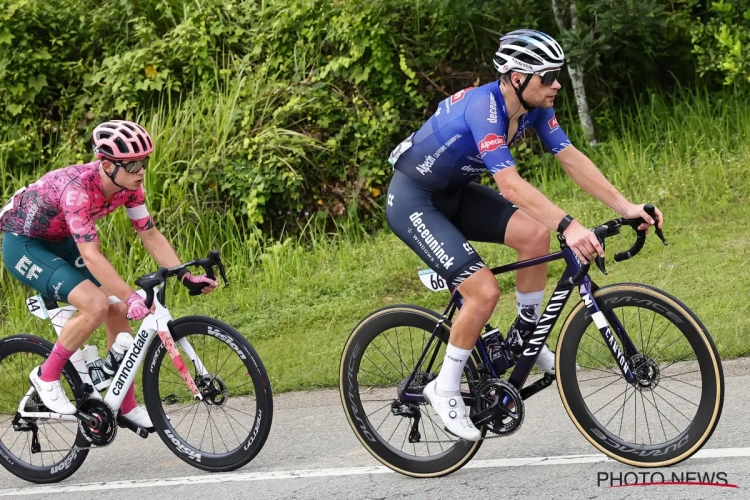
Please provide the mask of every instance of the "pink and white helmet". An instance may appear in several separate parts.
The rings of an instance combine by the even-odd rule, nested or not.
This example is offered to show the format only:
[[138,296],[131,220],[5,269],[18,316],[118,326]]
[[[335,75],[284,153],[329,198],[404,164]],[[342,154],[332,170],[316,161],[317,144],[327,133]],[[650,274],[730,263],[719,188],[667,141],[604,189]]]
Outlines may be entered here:
[[98,159],[105,158],[113,160],[126,160],[143,159],[152,153],[154,149],[152,139],[146,130],[134,122],[119,120],[110,120],[100,124],[94,129],[92,137],[92,148]]

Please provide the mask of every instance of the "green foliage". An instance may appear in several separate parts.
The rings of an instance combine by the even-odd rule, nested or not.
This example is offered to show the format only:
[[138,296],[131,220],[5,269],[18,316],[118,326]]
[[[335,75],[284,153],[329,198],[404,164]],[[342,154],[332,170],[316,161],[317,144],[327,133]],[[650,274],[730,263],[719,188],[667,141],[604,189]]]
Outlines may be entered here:
[[[578,0],[579,30],[559,32],[548,2],[478,0],[470,4],[457,0],[204,0],[195,3],[182,0],[0,0],[0,160],[9,180],[89,158],[90,131],[103,119],[126,118],[149,124],[177,120],[171,137],[157,137],[156,154],[165,147],[164,170],[174,169],[168,182],[196,187],[196,198],[242,217],[244,222],[274,231],[307,225],[306,213],[318,212],[321,221],[345,215],[352,220],[381,217],[382,197],[390,177],[387,153],[431,114],[437,102],[460,89],[484,83],[497,77],[491,62],[499,34],[521,27],[538,28],[562,39],[570,60],[584,64],[594,117],[610,131],[618,126],[612,112],[643,81],[660,82],[668,72],[690,71],[690,29],[705,54],[695,50],[705,71],[717,68],[735,77],[745,72],[744,59],[733,55],[744,36],[741,0],[717,4],[697,22],[693,15],[699,0],[644,1]],[[551,159],[533,141],[515,150],[527,173],[548,167]],[[558,115],[570,117],[565,129],[576,137],[574,102],[561,96]],[[567,17],[569,2],[559,0]],[[714,28],[724,42],[712,37]]]
[[750,82],[750,9],[750,1],[744,0],[719,0],[718,2],[708,1],[707,12],[694,23],[691,32],[694,45],[694,52],[697,56],[699,70],[701,77],[707,73],[718,73],[724,77],[724,85],[737,84],[744,87]]

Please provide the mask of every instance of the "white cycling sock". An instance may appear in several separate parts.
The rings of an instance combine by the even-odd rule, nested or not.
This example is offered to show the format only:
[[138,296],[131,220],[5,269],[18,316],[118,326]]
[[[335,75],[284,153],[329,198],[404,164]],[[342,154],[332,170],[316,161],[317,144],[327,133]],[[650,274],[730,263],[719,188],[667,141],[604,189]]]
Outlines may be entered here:
[[447,347],[442,367],[438,375],[436,385],[436,393],[440,396],[446,397],[460,394],[460,387],[462,372],[471,353],[471,350],[459,348],[449,343]]
[[528,293],[521,293],[516,288],[516,294],[519,316],[524,311],[528,313],[528,309],[533,308],[534,314],[533,320],[537,322],[540,317],[541,307],[544,295],[544,290]]

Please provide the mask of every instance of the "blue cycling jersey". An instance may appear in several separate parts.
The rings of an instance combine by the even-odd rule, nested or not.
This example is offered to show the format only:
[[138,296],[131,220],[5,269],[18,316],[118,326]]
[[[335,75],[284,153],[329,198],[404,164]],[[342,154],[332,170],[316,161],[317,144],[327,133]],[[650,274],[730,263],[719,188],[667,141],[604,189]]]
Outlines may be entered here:
[[555,155],[570,145],[570,141],[558,123],[553,108],[536,108],[521,117],[515,136],[509,142],[507,139],[509,120],[505,102],[497,81],[479,87],[464,89],[441,101],[437,110],[421,128],[400,144],[391,154],[389,160],[396,169],[416,180],[437,188],[451,190],[465,186],[486,169],[493,174],[505,168],[517,165],[508,148],[532,126],[547,149]]

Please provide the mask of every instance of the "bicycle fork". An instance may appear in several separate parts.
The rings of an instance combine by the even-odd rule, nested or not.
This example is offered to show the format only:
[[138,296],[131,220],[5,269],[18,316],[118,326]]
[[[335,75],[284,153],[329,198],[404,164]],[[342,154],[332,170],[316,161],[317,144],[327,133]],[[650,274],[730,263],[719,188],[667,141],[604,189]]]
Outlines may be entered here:
[[[194,380],[183,360],[181,355],[177,349],[171,332],[167,330],[158,330],[157,332],[165,348],[171,359],[174,366],[178,371],[196,400],[203,400],[203,397]],[[183,338],[178,341],[187,355],[195,365],[197,373],[201,376],[205,376],[207,373],[205,368],[187,339]]]
[[[613,356],[620,371],[627,382],[633,384],[636,380],[631,368],[629,359],[639,352],[630,339],[627,333],[615,314],[611,311],[607,313],[602,312],[593,297],[593,293],[598,287],[589,279],[585,279],[579,286],[579,291],[582,299],[594,323],[600,332],[606,344]],[[622,350],[616,339],[619,339],[623,347]]]

